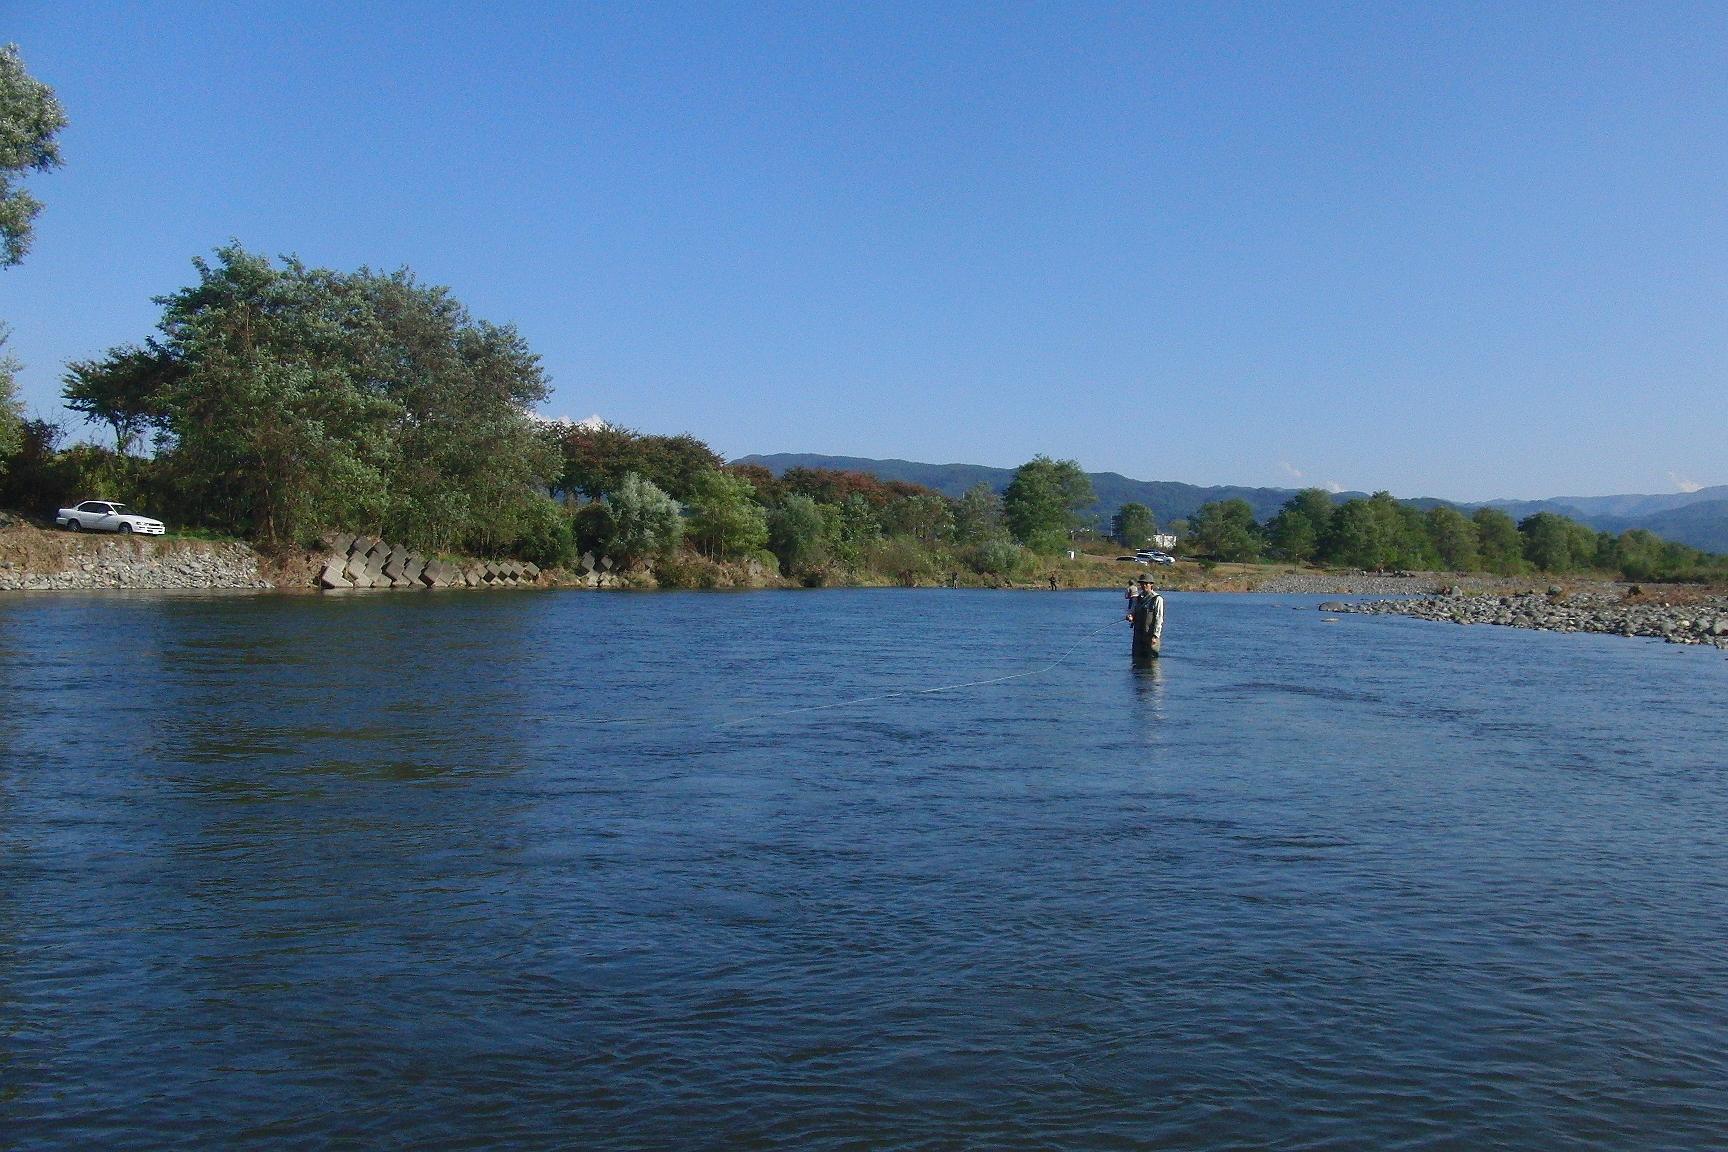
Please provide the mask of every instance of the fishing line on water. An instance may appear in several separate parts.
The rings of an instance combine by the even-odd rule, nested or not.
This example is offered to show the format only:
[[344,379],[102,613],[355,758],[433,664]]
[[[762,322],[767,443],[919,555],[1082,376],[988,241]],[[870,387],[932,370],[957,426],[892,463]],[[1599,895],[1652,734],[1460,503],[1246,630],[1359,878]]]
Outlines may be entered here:
[[831,711],[890,700],[930,695],[993,685],[1044,674],[1063,664],[1085,643],[1107,629],[1117,626],[1118,621],[1110,620],[1084,633],[1050,662],[1036,667],[995,677],[870,694],[817,704],[759,712],[727,720],[712,720],[694,717],[637,716],[578,720],[579,725],[591,727],[711,724],[716,728],[736,727],[766,720],[825,711]]

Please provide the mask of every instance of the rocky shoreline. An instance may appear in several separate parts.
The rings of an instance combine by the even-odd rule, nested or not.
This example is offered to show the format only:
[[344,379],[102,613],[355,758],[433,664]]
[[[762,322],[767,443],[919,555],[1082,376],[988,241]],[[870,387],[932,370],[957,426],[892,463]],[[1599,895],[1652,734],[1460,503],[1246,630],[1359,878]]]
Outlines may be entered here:
[[1250,583],[1247,590],[1259,593],[1301,595],[1398,596],[1442,595],[1456,589],[1469,593],[1502,593],[1514,587],[1506,578],[1488,575],[1460,575],[1429,573],[1388,574],[1357,571],[1331,571],[1313,570],[1281,573]]
[[13,528],[0,541],[0,591],[99,590],[204,590],[269,589],[275,586],[261,571],[258,553],[244,543],[195,540],[162,540],[132,536],[92,537]]
[[1728,651],[1728,596],[1702,594],[1692,590],[1649,594],[1636,587],[1609,586],[1605,589],[1566,590],[1555,586],[1542,595],[1534,592],[1512,595],[1472,594],[1460,588],[1445,595],[1419,599],[1322,603],[1318,608],[1324,612],[1381,615],[1392,614],[1455,624],[1484,624],[1562,632],[1590,632],[1657,639],[1676,644],[1711,645]]

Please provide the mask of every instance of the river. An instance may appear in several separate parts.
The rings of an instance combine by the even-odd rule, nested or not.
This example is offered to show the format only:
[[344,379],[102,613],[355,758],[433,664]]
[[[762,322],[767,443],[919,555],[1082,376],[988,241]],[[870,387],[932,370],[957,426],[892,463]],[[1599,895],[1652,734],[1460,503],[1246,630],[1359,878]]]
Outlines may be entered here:
[[1165,660],[1135,673],[1117,594],[874,590],[721,594],[476,593],[331,597],[15,594],[0,603],[0,1142],[15,1148],[1365,1149],[1722,1147],[1728,1119],[1728,667],[1720,653],[1603,636],[1549,634],[1315,613],[1316,597],[1171,596]]

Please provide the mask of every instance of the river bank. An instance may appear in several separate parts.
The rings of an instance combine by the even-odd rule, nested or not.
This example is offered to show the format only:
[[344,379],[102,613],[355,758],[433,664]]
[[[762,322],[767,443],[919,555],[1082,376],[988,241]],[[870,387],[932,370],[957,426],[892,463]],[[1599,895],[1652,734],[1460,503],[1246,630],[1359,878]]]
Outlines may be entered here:
[[157,537],[82,534],[44,530],[17,524],[0,529],[0,591],[127,589],[191,590],[271,589],[277,586],[262,556],[243,542]]
[[[1462,623],[1497,623],[1666,637],[1700,637],[1692,642],[1714,642],[1722,636],[1709,631],[1719,619],[1728,619],[1728,597],[1705,613],[1687,607],[1711,592],[1688,586],[1650,586],[1629,598],[1627,586],[1596,580],[1569,580],[1557,596],[1538,595],[1529,576],[1511,578],[1480,574],[1426,573],[1391,574],[1267,564],[1205,564],[1187,561],[1168,566],[1142,566],[1102,554],[1041,559],[1010,577],[962,570],[912,573],[850,573],[824,587],[910,587],[1039,591],[1119,588],[1145,574],[1163,591],[1398,598],[1344,606],[1342,612],[1403,614]],[[331,548],[271,554],[236,540],[77,534],[15,522],[0,526],[0,591],[245,589],[305,593],[316,592]],[[531,586],[593,590],[716,589],[789,589],[801,586],[755,560],[725,563],[682,552],[653,564],[617,565],[585,553],[573,566],[538,572]]]
[[1676,644],[1709,645],[1728,650],[1728,596],[1710,594],[1708,590],[1668,586],[1646,589],[1635,586],[1610,585],[1593,588],[1553,588],[1548,592],[1511,595],[1473,594],[1464,592],[1420,599],[1323,603],[1320,611],[1353,614],[1393,614],[1456,624],[1483,624],[1561,632],[1590,632],[1657,639]]

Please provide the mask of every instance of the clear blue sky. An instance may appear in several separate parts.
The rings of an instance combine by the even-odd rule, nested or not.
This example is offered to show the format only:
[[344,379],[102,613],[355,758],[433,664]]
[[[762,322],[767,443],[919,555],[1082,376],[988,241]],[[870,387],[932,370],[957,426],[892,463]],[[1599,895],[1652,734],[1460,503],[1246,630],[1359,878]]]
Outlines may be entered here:
[[515,322],[543,358],[557,389],[547,412],[701,436],[727,455],[791,450],[1014,466],[1039,451],[1139,478],[1291,486],[1310,483],[1467,499],[1643,491],[1728,482],[1728,5],[1130,5],[68,4],[0,5],[0,30],[68,108],[64,169],[29,181],[46,206],[27,263],[0,274],[0,303],[31,409],[57,415],[60,366],[150,332],[152,297],[189,282],[191,258],[227,240],[340,268],[410,266],[490,320]]

